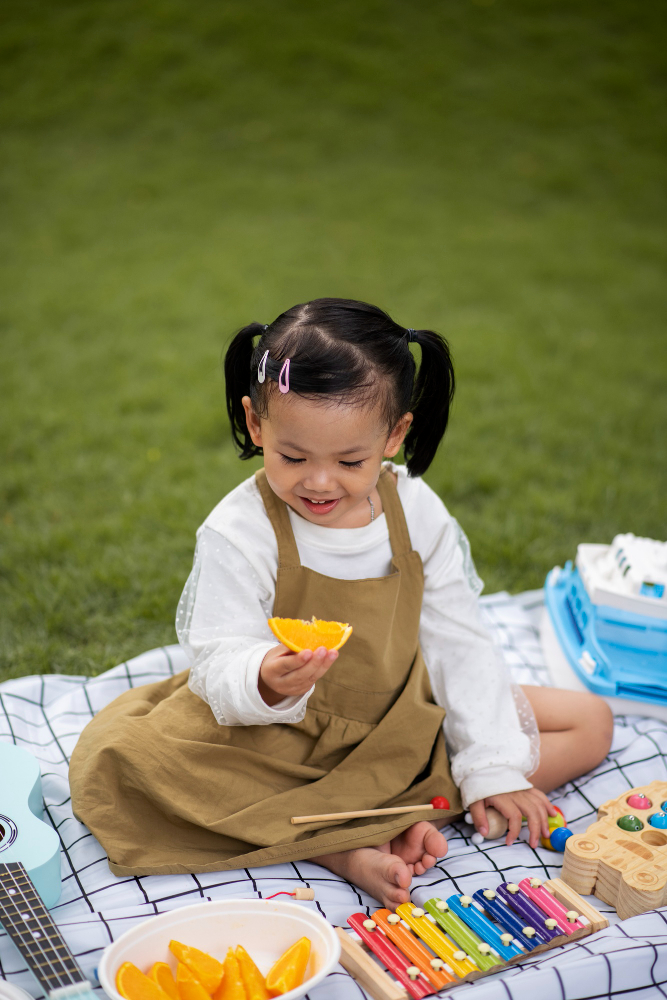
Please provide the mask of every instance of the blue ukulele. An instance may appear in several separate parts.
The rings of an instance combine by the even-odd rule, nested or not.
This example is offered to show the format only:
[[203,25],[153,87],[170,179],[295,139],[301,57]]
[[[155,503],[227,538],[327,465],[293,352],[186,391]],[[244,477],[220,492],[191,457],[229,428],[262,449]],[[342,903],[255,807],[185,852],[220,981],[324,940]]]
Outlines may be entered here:
[[59,837],[54,829],[42,821],[43,811],[39,763],[28,753],[15,745],[0,741],[0,921],[32,971],[46,995],[57,1000],[69,997],[96,1000],[91,987],[59,932],[47,909],[57,903],[61,890]]

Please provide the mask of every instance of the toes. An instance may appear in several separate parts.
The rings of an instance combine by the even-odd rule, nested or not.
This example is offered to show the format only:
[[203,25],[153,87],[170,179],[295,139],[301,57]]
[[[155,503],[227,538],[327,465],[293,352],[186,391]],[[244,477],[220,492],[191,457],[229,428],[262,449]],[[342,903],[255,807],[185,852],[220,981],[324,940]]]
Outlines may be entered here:
[[425,834],[424,841],[424,848],[425,854],[433,857],[432,865],[438,857],[444,857],[447,851],[447,843],[445,837],[438,831],[435,828],[431,827],[430,831]]
[[384,896],[382,901],[388,910],[389,909],[395,911],[398,905],[402,903],[408,903],[410,900],[409,890],[396,888],[388,891]]
[[408,866],[401,859],[396,859],[396,863],[391,868],[389,874],[391,883],[401,890],[408,889],[412,880],[412,866]]
[[[414,867],[414,874],[418,876],[423,875],[426,870],[425,866],[421,863],[417,862]],[[433,867],[429,865],[428,867]]]

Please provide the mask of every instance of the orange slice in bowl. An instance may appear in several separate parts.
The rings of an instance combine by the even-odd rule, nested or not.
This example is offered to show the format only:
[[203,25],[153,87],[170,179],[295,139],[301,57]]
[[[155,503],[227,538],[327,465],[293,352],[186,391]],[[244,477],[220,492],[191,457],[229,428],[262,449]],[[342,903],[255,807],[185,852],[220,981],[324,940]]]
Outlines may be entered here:
[[278,640],[294,652],[299,652],[307,649],[314,650],[320,647],[324,647],[331,650],[338,650],[343,646],[353,631],[352,626],[346,623],[331,621],[318,620],[313,617],[311,621],[285,618],[270,618],[267,623]]

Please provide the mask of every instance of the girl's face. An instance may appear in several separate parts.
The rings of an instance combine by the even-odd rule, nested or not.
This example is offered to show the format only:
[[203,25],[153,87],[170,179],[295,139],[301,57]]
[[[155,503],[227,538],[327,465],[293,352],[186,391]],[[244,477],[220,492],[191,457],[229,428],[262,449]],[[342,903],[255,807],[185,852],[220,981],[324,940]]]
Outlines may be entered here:
[[254,444],[263,449],[266,477],[274,493],[308,521],[330,527],[348,528],[363,526],[370,521],[369,495],[377,503],[375,488],[381,469],[382,458],[396,456],[412,421],[412,413],[405,414],[389,434],[378,409],[340,403],[320,403],[307,400],[293,393],[281,394],[273,392],[269,402],[269,417],[260,419],[253,411],[250,398],[246,396],[243,401],[248,429]]

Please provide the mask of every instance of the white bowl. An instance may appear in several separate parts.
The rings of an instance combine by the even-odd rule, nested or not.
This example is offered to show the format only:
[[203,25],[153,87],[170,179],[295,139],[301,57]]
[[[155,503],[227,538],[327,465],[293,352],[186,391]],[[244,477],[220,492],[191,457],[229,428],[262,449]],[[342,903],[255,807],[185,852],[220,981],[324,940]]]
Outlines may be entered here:
[[303,984],[282,996],[281,1000],[295,1000],[303,996],[333,970],[340,957],[340,944],[332,926],[318,914],[296,903],[273,900],[233,900],[198,903],[152,917],[126,932],[104,950],[98,969],[98,977],[103,990],[111,1000],[123,1000],[115,985],[117,971],[123,963],[129,961],[146,973],[154,962],[168,962],[175,974],[176,962],[168,947],[170,940],[174,939],[209,953],[220,961],[224,960],[228,948],[243,945],[264,976],[283,952],[300,938],[306,936],[311,940],[311,953]]

